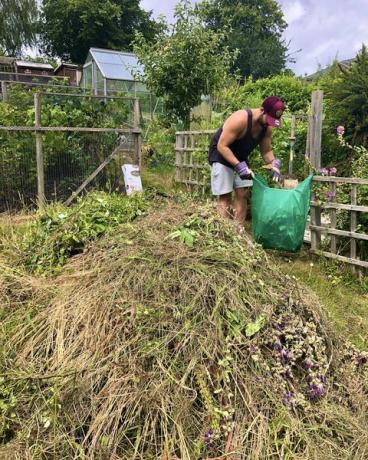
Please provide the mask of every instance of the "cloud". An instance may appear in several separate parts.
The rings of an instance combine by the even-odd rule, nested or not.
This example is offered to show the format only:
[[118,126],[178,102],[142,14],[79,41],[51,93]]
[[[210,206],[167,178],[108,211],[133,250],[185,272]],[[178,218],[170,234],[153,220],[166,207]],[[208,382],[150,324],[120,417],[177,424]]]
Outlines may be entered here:
[[[368,21],[368,15],[367,0],[323,0],[303,0],[304,15],[299,17],[297,21],[291,22],[284,35],[287,43],[290,39],[290,51],[301,49],[303,50],[294,56],[297,60],[296,64],[289,66],[299,75],[312,73],[317,70],[319,64],[325,67],[337,56],[340,60],[354,57],[360,48],[362,43],[368,43],[368,29],[366,25]],[[301,3],[288,0],[279,0],[285,16],[291,4]]]
[[[293,55],[297,60],[296,64],[289,64],[293,71],[298,75],[309,74],[317,70],[318,65],[327,66],[337,55],[340,60],[354,57],[360,48],[362,43],[368,44],[368,0],[278,0],[284,12],[285,18],[289,25],[284,34],[285,41],[290,43],[290,53],[300,49],[303,51]],[[169,21],[173,21],[173,12],[178,0],[141,0],[141,6],[147,10],[154,10],[154,17],[164,13]],[[197,0],[192,0],[193,4]]]
[[302,4],[298,1],[287,1],[283,9],[286,21],[289,25],[301,19],[306,13],[306,11]]

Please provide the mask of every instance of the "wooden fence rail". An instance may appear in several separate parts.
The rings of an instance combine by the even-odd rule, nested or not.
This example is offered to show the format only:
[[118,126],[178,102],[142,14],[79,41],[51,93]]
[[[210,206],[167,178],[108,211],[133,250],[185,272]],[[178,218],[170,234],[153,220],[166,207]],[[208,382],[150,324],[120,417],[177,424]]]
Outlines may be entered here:
[[[341,261],[353,265],[353,267],[361,267],[368,268],[368,260],[361,260],[357,249],[360,241],[368,241],[368,234],[366,233],[357,231],[358,213],[368,213],[368,206],[358,205],[357,199],[358,195],[358,187],[363,186],[368,187],[368,179],[324,176],[314,176],[314,183],[328,183],[333,201],[336,199],[337,186],[344,184],[350,186],[350,204],[343,203],[339,203],[335,201],[320,203],[314,200],[311,201],[311,217],[310,221],[311,241],[311,251],[329,258]],[[350,213],[350,230],[337,229],[337,213],[340,211],[346,211]],[[350,247],[348,253],[339,254],[338,238],[348,238]],[[330,223],[321,225],[321,216],[324,209],[328,211],[330,218]],[[329,249],[321,241],[321,234],[329,235]]]

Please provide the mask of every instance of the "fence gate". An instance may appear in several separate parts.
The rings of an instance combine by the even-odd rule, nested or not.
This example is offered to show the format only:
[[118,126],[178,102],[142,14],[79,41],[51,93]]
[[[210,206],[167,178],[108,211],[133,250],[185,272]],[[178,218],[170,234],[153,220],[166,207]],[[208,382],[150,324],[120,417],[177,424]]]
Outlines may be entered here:
[[[34,111],[34,124],[27,126],[0,126],[0,212],[18,209],[36,203],[40,208],[46,202],[63,200],[68,204],[94,180],[93,186],[114,188],[123,182],[120,165],[125,155],[125,162],[133,162],[141,165],[141,116],[138,98],[125,97],[84,95],[59,92],[43,91],[32,93],[27,87],[22,94],[24,107],[22,113]],[[70,121],[76,120],[88,121],[84,126],[66,126],[59,118],[74,111],[81,114]],[[12,104],[12,85],[8,86],[9,103]],[[19,96],[19,83],[14,88],[15,98]],[[109,165],[113,159],[117,160],[113,166]],[[110,181],[115,180],[115,185]]]
[[204,192],[209,187],[209,181],[210,169],[207,158],[210,140],[215,131],[211,130],[203,131],[186,131],[176,132],[176,147],[175,145],[176,157],[175,165],[176,169],[176,181],[185,184],[191,189]]

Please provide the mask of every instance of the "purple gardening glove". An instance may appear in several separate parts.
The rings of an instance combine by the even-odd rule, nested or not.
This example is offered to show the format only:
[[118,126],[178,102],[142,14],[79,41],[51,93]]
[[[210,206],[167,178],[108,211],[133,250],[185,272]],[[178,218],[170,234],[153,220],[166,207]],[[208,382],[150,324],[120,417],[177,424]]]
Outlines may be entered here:
[[276,158],[272,161],[272,162],[262,167],[266,169],[267,169],[271,172],[273,181],[277,182],[280,180],[281,176],[280,172],[281,164],[281,160]]
[[242,180],[246,179],[250,179],[253,177],[253,173],[251,169],[250,169],[245,161],[242,161],[237,164],[234,169],[235,169],[236,173],[239,175]]

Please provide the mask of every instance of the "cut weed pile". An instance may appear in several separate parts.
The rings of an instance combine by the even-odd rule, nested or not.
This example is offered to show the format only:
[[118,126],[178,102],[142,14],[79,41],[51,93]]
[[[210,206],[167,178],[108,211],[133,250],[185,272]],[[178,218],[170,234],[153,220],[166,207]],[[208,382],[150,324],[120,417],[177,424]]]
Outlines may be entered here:
[[[71,260],[55,280],[56,293],[50,299],[40,294],[42,308],[10,330],[4,347],[0,385],[3,446],[0,453],[15,459],[142,459],[146,460],[253,459],[347,460],[368,458],[368,388],[367,355],[354,349],[331,329],[315,297],[299,287],[293,278],[282,274],[260,248],[254,246],[246,236],[238,236],[231,222],[220,221],[210,208],[170,204],[132,223],[123,224]],[[32,302],[37,304],[37,297],[32,293]]]

